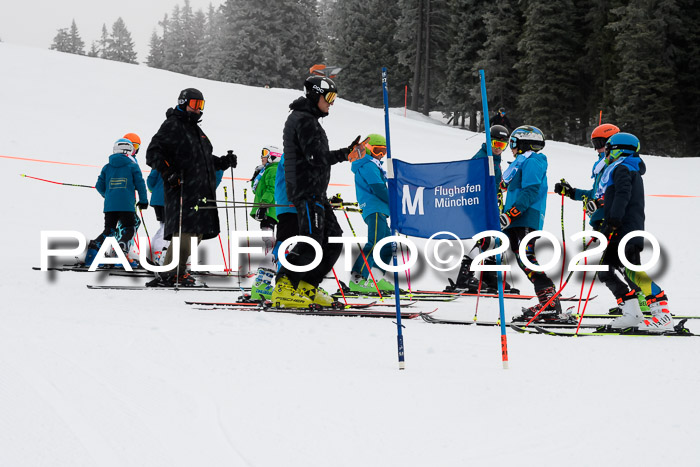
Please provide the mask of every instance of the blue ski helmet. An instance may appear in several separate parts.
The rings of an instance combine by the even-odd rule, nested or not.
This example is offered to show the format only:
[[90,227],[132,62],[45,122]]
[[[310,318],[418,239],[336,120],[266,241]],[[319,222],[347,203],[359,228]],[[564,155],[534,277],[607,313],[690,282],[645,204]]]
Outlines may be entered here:
[[609,164],[620,157],[634,155],[638,154],[641,148],[639,139],[635,136],[629,133],[620,132],[613,135],[608,139],[605,146],[606,162]]
[[545,138],[543,132],[535,126],[525,125],[517,128],[510,134],[510,149],[517,149],[517,153],[520,154],[531,150],[537,152],[544,148],[545,144]]

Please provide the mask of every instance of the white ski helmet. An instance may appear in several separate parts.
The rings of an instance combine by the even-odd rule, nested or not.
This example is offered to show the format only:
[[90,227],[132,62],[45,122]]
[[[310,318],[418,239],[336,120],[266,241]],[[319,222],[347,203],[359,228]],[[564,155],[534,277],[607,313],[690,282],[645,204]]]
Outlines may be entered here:
[[134,148],[132,143],[128,139],[122,138],[117,140],[114,144],[113,149],[113,154],[121,154],[130,155],[134,152]]

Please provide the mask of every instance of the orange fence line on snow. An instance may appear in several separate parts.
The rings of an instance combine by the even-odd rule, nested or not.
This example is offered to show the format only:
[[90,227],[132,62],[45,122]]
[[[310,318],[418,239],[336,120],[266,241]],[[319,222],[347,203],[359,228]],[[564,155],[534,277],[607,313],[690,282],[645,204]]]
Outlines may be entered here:
[[[8,159],[47,163],[86,167],[98,168],[100,166],[86,164],[82,164],[66,162],[46,160],[28,158],[20,157],[8,156],[0,155],[0,158],[4,158]],[[351,186],[347,184],[336,184],[330,183],[329,186]],[[235,180],[246,181],[251,180],[247,178],[242,178],[236,177]],[[222,179],[231,180],[231,177],[223,177]],[[142,172],[147,173],[151,171],[146,171],[142,170]]]

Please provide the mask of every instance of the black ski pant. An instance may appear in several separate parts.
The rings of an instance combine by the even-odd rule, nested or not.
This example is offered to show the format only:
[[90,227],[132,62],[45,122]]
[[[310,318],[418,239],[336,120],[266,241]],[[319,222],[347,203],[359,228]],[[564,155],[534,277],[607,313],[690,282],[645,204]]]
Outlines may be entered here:
[[[283,276],[288,277],[293,286],[297,287],[300,281],[305,281],[316,288],[331,270],[342,252],[342,244],[328,244],[328,238],[334,236],[341,236],[342,232],[332,208],[326,199],[312,199],[297,200],[294,204],[297,210],[297,216],[298,235],[309,237],[318,242],[321,246],[323,256],[318,266],[306,272],[295,272],[281,266],[277,276],[278,281]],[[289,263],[295,266],[309,265],[314,259],[316,255],[314,247],[304,242],[298,242],[291,251],[287,254],[286,259]]]
[[[553,287],[554,285],[550,278],[543,272],[533,270],[527,267],[522,261],[519,254],[520,244],[524,237],[535,229],[527,227],[512,227],[503,232],[508,236],[511,250],[515,255],[518,264],[520,268],[525,274],[534,287],[536,293],[549,287]],[[527,258],[532,264],[539,265],[535,253],[535,238],[527,244],[525,252]]]
[[122,237],[116,239],[121,243],[127,244],[133,238],[135,231],[136,219],[134,211],[112,211],[110,212],[104,212],[104,230],[97,238],[93,240],[99,248],[107,236],[116,236],[117,223],[121,222],[123,229]]
[[[612,292],[616,299],[621,299],[633,290],[638,291],[639,287],[637,286],[628,279],[625,273],[625,267],[623,266],[618,254],[619,240],[619,235],[610,241],[605,251],[601,264],[608,266],[608,271],[603,271],[599,272],[600,279],[608,288]],[[630,240],[625,247],[625,256],[631,264],[637,265],[641,265],[641,253],[643,246],[636,242]]]

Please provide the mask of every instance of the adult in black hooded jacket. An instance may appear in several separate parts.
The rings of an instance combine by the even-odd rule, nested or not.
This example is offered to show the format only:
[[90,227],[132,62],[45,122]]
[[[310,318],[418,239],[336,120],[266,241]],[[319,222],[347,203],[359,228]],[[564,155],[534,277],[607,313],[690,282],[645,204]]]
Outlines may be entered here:
[[[150,167],[160,172],[164,181],[165,221],[164,236],[166,240],[178,235],[180,228],[180,212],[182,212],[182,229],[183,234],[180,251],[180,271],[184,273],[186,262],[190,253],[190,237],[197,237],[200,241],[216,237],[220,231],[218,213],[216,209],[191,209],[197,205],[204,206],[200,199],[207,198],[206,206],[216,206],[212,200],[216,198],[216,171],[236,166],[236,156],[232,153],[222,157],[217,157],[212,154],[213,146],[198,124],[201,118],[201,109],[193,108],[189,104],[200,100],[203,108],[203,96],[198,90],[190,88],[182,90],[177,107],[166,110],[166,119],[152,139],[147,150],[146,161]],[[169,250],[164,263],[170,264],[173,253]],[[180,198],[182,192],[182,211],[180,209]]]
[[[313,299],[316,294],[316,289],[327,273],[331,270],[342,250],[342,244],[328,244],[329,236],[342,236],[342,230],[328,201],[326,192],[330,180],[331,166],[339,162],[347,161],[350,154],[359,147],[364,151],[364,145],[358,145],[359,136],[349,147],[330,151],[326,134],[318,119],[328,115],[328,110],[333,101],[328,102],[324,94],[331,93],[335,97],[335,85],[328,78],[310,77],[305,83],[307,93],[290,104],[291,113],[286,121],[283,132],[285,179],[288,198],[296,207],[299,235],[311,237],[321,245],[323,252],[321,263],[312,270],[305,272],[295,272],[281,267],[277,275],[278,284],[284,277],[288,279],[294,289],[312,290],[305,294]],[[288,263],[297,266],[310,264],[315,256],[314,249],[306,243],[299,242],[287,256]]]

